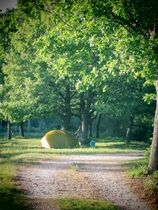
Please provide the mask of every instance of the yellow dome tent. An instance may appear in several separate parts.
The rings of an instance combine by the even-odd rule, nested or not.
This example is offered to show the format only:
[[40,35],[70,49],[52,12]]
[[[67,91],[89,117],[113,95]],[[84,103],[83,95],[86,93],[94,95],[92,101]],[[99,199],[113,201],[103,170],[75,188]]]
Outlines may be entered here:
[[52,131],[47,132],[43,138],[41,140],[42,147],[47,148],[73,148],[77,146],[77,141],[73,135],[72,135],[68,132],[64,130],[50,130]]

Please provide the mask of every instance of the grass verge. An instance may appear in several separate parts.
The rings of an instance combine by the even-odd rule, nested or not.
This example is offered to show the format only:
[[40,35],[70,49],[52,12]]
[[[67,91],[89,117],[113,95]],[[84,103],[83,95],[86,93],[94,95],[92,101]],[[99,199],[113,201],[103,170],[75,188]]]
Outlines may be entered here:
[[5,210],[23,210],[27,209],[27,200],[21,191],[16,188],[15,183],[16,169],[16,165],[9,162],[7,164],[7,162],[5,163],[1,163],[0,168],[0,209]]
[[30,200],[30,208],[33,209],[34,209],[35,206],[37,210],[39,206],[40,210],[42,205],[42,209],[52,209],[69,210],[116,210],[119,208],[114,205],[106,201],[90,199],[72,198],[63,198],[55,199],[52,198],[48,199],[44,199]]
[[127,173],[130,178],[132,178],[131,183],[131,187],[133,188],[134,186],[134,192],[135,192],[147,202],[151,207],[154,210],[158,209],[158,202],[157,204],[158,196],[158,171],[156,171],[152,174],[148,175],[146,172],[149,159],[149,150],[147,150],[145,158],[140,160],[132,161],[129,163],[131,166]]
[[56,205],[60,207],[60,210],[115,210],[119,209],[117,207],[113,205],[108,202],[104,201],[100,201],[91,199],[76,199],[66,198],[63,198],[55,200],[50,200],[48,201],[49,205],[53,207],[54,201],[55,203]]

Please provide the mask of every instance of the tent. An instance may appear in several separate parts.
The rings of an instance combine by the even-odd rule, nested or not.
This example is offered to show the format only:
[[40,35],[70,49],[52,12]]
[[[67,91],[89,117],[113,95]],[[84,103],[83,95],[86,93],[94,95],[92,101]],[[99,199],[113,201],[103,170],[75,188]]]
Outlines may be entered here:
[[52,130],[48,132],[47,132],[41,140],[42,147],[47,148],[73,148],[77,146],[77,141],[73,135],[72,135],[68,132],[64,130]]

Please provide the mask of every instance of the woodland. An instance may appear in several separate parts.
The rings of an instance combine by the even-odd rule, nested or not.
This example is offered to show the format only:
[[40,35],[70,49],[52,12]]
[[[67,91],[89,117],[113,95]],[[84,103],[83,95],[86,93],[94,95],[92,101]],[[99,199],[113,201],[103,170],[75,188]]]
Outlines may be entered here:
[[132,138],[136,140],[136,137],[143,141],[151,141],[150,159],[148,166],[148,173],[151,173],[158,169],[158,108],[156,104],[158,88],[158,80],[157,76],[158,60],[158,2],[154,0],[149,1],[145,0],[106,0],[102,1],[98,0],[49,0],[45,1],[41,0],[29,1],[19,0],[16,8],[0,14],[0,118],[1,122],[7,123],[8,139],[11,139],[11,127],[14,125],[20,125],[22,135],[24,135],[24,126],[27,121],[37,119],[37,120],[58,117],[60,120],[62,128],[66,130],[72,130],[72,119],[78,119],[77,123],[73,125],[75,129],[80,128],[80,136],[82,145],[89,145],[90,138],[94,132],[92,127],[95,121],[96,135],[98,138],[100,124],[103,123],[102,119],[111,122],[111,127],[116,127],[118,132],[116,136],[123,135],[126,143]]

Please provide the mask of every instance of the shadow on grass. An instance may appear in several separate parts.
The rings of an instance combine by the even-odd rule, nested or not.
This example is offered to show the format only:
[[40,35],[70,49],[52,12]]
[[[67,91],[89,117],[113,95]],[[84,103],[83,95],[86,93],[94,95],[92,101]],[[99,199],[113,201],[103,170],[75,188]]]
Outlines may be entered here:
[[134,150],[136,151],[137,150],[144,150],[148,148],[149,146],[149,144],[142,142],[133,142],[129,143],[128,147],[127,145],[126,145],[122,142],[123,143],[119,142],[121,143],[116,143],[116,144],[114,143],[109,145],[101,146],[99,146],[103,148],[114,149],[121,149],[119,150],[123,149]]
[[28,201],[27,200],[24,196],[21,191],[16,189],[11,189],[13,190],[0,191],[0,209],[3,210],[26,210],[30,209],[28,205]]

